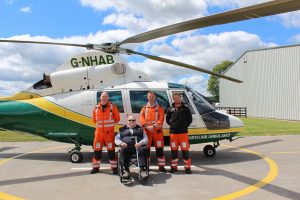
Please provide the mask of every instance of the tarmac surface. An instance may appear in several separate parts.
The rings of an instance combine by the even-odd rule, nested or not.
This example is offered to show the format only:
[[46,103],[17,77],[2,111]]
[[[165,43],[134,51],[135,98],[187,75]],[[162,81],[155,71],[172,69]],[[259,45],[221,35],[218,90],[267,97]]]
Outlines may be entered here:
[[[75,164],[68,161],[67,149],[73,145],[54,142],[0,142],[0,199],[25,199],[50,200],[70,199],[75,200],[80,199],[107,199],[111,200],[120,199],[141,200],[167,199],[171,200],[184,199],[269,199],[300,199],[300,136],[261,136],[259,137],[249,137],[241,138],[233,142],[221,141],[221,146],[217,148],[217,153],[213,158],[204,157],[202,150],[205,144],[191,145],[192,175],[185,174],[183,168],[179,168],[178,172],[174,174],[166,173],[159,173],[156,167],[155,151],[151,151],[151,168],[149,180],[144,182],[136,180],[128,184],[121,184],[117,175],[112,175],[107,158],[108,153],[104,152],[101,167],[101,173],[90,175],[89,171],[91,167],[92,148],[88,146],[83,146],[84,158],[83,163]],[[165,153],[168,165],[170,163],[170,149],[166,146]],[[180,161],[179,165],[183,165],[180,153]],[[138,175],[133,173],[134,177]]]

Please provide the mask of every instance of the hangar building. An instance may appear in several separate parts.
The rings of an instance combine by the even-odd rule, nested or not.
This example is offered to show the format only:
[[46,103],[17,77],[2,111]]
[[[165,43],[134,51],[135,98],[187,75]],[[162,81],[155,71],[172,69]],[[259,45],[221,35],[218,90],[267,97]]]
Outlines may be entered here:
[[225,75],[233,77],[243,81],[243,83],[235,83],[224,79],[220,79],[220,107],[247,107],[247,115],[252,117],[269,118],[300,121],[300,45],[294,45],[292,46],[286,46],[248,51],[243,54],[225,73]]

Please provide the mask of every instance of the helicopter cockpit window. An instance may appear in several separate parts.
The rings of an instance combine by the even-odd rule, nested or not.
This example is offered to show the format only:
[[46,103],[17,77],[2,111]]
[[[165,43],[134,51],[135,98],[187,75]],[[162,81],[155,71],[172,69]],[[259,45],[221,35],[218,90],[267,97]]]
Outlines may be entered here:
[[[122,96],[121,91],[105,91],[108,92],[109,96],[109,101],[116,105],[117,106],[120,113],[124,113],[124,110]],[[102,91],[101,92],[97,92],[97,103],[99,102]]]
[[181,97],[181,99],[182,103],[186,104],[190,110],[192,114],[195,114],[195,112],[189,100],[186,95],[183,91],[172,91],[172,95],[175,93],[180,93]]
[[[134,113],[140,113],[141,110],[143,106],[145,106],[148,100],[147,99],[147,95],[148,91],[130,91],[130,100],[133,114]],[[162,106],[166,113],[167,110],[170,105],[168,100],[167,93],[164,91],[154,91],[155,95],[156,93],[156,98],[158,102],[159,105]]]
[[202,97],[197,91],[194,91],[190,89],[189,88],[188,93],[191,97],[199,113],[200,114],[204,114],[215,110],[215,108]]

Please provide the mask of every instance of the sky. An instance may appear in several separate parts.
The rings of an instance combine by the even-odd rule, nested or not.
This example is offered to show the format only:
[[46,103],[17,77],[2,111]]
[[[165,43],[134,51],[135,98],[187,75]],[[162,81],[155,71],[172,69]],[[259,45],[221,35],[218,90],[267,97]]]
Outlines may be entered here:
[[[160,27],[213,14],[259,3],[266,2],[267,0],[152,0],[145,1],[127,0],[54,0],[50,1],[24,0],[0,0],[0,39],[7,39],[30,40],[57,42],[66,42],[82,44],[91,43],[99,44],[101,43],[121,41],[134,35]],[[300,40],[300,11],[290,13],[199,29],[169,36],[139,44],[124,45],[124,47],[150,54],[176,60],[211,70],[215,65],[227,60],[236,61],[245,51],[278,46],[298,44]],[[42,78],[43,73],[51,73],[72,55],[86,51],[85,49],[47,45],[37,45],[0,43],[0,96],[7,96],[26,89]],[[132,68],[144,71],[157,81],[164,81],[185,84],[208,96],[207,87],[209,75],[175,66],[153,61],[137,56],[126,56],[124,57]]]

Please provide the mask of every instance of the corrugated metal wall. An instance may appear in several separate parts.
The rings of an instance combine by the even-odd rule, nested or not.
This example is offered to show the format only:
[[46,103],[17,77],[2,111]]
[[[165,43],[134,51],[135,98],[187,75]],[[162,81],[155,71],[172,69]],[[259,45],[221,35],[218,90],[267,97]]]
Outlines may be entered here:
[[247,112],[248,116],[291,120],[296,120],[300,121],[300,46],[290,46],[288,47],[284,47],[253,51],[246,52],[225,74],[239,79],[244,82],[240,84],[231,82],[220,78],[220,106],[247,107]]

